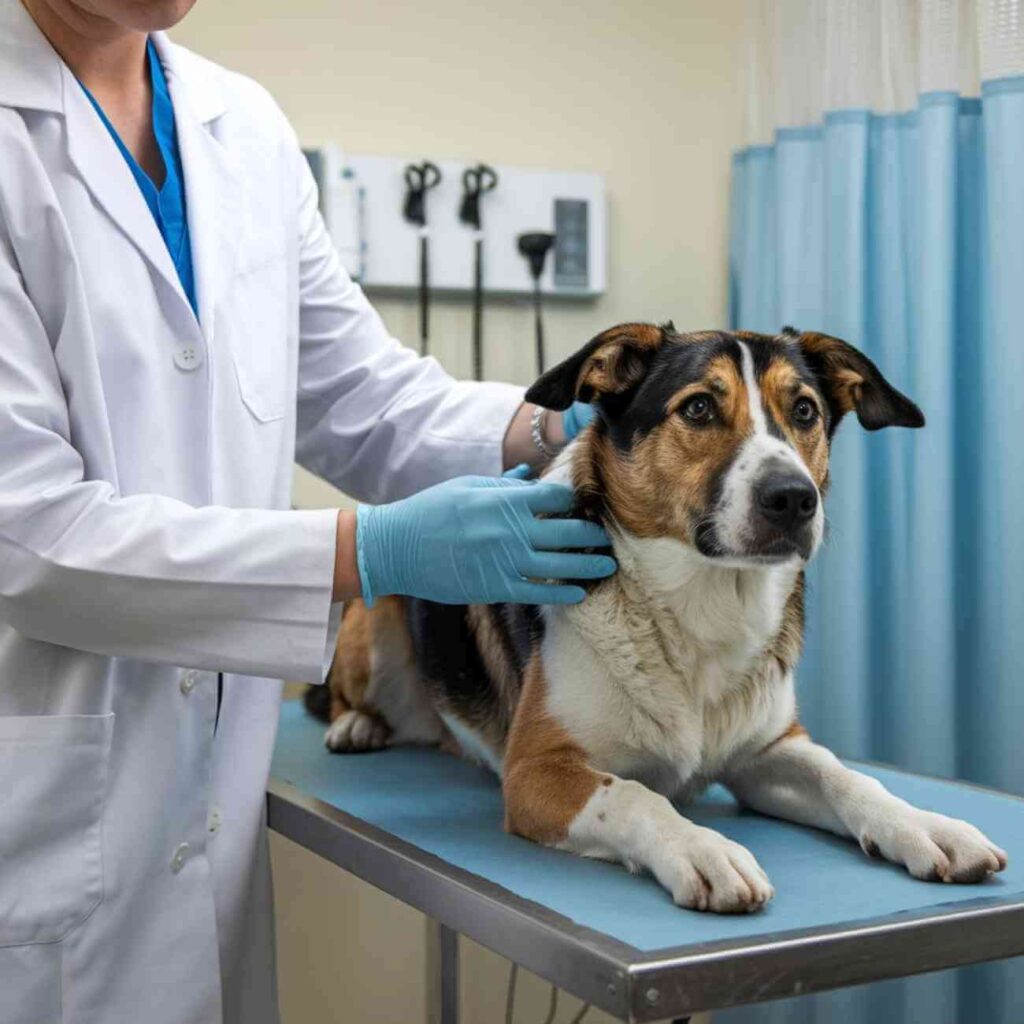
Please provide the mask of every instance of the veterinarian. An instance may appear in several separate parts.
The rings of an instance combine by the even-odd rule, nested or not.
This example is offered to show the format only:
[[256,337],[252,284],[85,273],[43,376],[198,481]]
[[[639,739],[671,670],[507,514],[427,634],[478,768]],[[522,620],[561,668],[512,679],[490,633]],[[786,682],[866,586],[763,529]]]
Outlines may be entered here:
[[[264,90],[173,45],[158,31],[179,21],[190,0],[0,0],[0,1023],[5,1024],[208,1024],[219,1021],[259,1024],[277,1019],[264,796],[283,678],[321,682],[345,598],[400,593],[458,602],[579,601],[582,590],[557,580],[602,577],[615,569],[610,557],[571,550],[607,543],[599,526],[572,519],[540,521],[534,515],[571,509],[567,488],[498,477],[506,467],[542,461],[578,429],[587,412],[537,416],[515,386],[459,383],[394,340],[339,264],[317,211],[317,193],[291,128]],[[356,512],[288,510],[294,459],[367,503]]]

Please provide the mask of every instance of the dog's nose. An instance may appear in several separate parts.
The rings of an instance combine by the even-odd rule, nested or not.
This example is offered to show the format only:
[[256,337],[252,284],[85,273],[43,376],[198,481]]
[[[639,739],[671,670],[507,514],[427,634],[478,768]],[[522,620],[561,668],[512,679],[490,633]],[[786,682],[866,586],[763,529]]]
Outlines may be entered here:
[[801,474],[790,473],[786,474],[774,474],[764,479],[758,486],[756,494],[757,505],[761,515],[776,527],[785,530],[804,524],[814,516],[818,503],[818,493],[811,481]]

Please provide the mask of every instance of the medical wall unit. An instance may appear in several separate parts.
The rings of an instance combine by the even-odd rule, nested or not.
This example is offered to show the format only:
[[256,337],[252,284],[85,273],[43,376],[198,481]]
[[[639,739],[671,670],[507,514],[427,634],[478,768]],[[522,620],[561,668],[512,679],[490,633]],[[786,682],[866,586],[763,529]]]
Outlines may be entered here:
[[[482,242],[483,290],[492,295],[529,296],[534,291],[529,267],[517,248],[517,238],[526,232],[549,232],[556,236],[552,258],[548,260],[540,284],[543,295],[585,299],[601,295],[607,287],[607,211],[604,179],[597,173],[537,169],[492,164],[501,185],[486,196],[483,230],[479,236],[459,215],[464,196],[464,173],[479,162],[437,159],[429,154],[410,154],[407,158],[344,153],[338,146],[328,145],[305,151],[320,188],[321,208],[329,231],[347,269],[366,289],[415,294],[421,285],[421,231],[429,234],[430,288],[440,294],[472,296],[475,288],[476,240]],[[417,229],[404,215],[407,193],[406,168],[428,159],[440,169],[440,181],[429,193],[429,217],[425,228]]]

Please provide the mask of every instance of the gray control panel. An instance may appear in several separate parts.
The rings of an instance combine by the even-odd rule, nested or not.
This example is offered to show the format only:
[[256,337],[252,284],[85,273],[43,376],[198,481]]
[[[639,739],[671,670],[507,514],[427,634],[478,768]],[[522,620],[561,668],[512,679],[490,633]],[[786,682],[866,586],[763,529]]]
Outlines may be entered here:
[[554,282],[555,288],[587,288],[589,276],[589,234],[588,230],[589,214],[589,205],[586,200],[572,199],[554,199],[555,215]]

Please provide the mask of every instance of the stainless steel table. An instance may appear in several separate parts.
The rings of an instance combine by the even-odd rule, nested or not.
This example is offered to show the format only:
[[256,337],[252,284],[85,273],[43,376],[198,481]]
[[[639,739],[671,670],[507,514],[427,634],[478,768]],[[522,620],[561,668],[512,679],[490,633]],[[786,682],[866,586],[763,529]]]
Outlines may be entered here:
[[970,818],[1009,851],[1011,864],[1004,876],[975,887],[918,883],[890,865],[866,859],[855,845],[824,834],[739,811],[722,791],[714,792],[687,814],[745,843],[757,855],[776,885],[777,898],[765,913],[719,918],[681,910],[649,879],[633,877],[621,869],[538,847],[502,833],[500,789],[489,773],[436,751],[400,750],[357,756],[330,756],[321,745],[322,728],[292,702],[285,704],[268,797],[268,821],[274,830],[417,909],[436,922],[436,998],[432,1016],[446,1024],[457,1021],[457,935],[461,933],[622,1020],[649,1021],[683,1017],[697,1012],[1024,954],[1024,801],[974,787],[868,766],[896,792],[933,809]]

